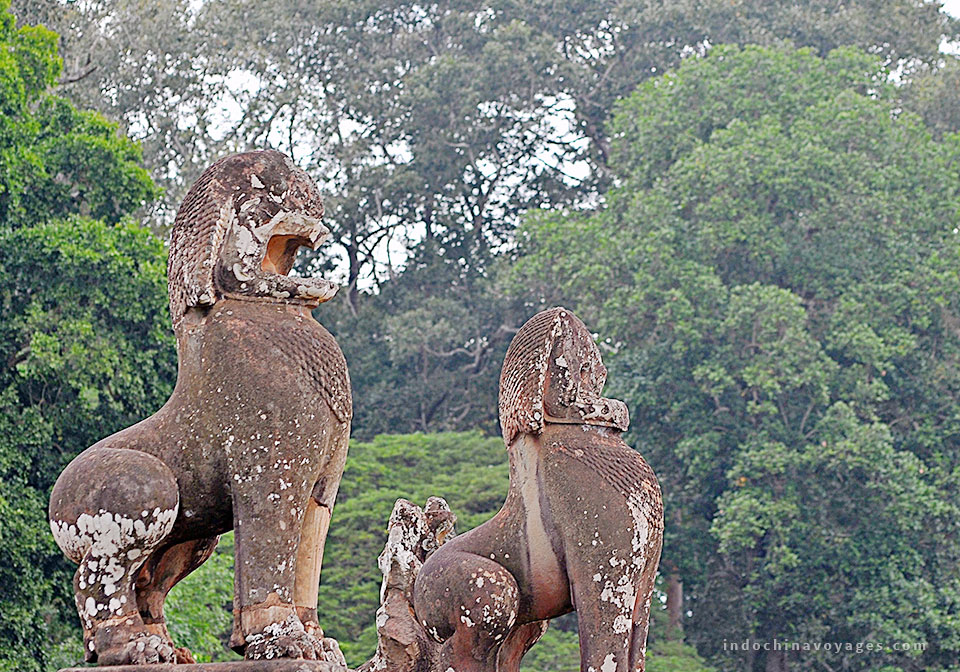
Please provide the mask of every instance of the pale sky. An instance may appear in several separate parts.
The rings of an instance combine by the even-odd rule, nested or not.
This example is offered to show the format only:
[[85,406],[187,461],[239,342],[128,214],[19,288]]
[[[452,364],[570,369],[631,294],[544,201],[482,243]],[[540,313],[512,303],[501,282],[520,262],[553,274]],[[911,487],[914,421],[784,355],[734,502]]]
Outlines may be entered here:
[[[942,10],[956,17],[960,18],[960,0],[943,0],[942,5]],[[960,44],[955,42],[951,44],[945,41],[941,45],[941,51],[947,53],[960,54]]]

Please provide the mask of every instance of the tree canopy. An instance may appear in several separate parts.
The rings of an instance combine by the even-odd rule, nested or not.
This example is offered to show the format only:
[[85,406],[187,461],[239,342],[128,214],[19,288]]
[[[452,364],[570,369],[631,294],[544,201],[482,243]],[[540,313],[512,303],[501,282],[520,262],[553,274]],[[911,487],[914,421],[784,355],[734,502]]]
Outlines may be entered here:
[[[843,657],[847,669],[873,669],[882,662],[908,671],[955,664],[959,652],[952,611],[958,594],[955,529],[958,426],[958,214],[960,210],[960,135],[935,140],[918,117],[902,112],[876,58],[854,49],[837,49],[822,57],[806,49],[722,46],[646,83],[619,104],[612,125],[616,140],[611,153],[621,182],[596,213],[531,216],[524,225],[512,282],[548,303],[566,302],[606,339],[612,384],[631,407],[633,443],[656,467],[664,486],[669,520],[663,567],[676,567],[688,591],[687,637],[719,663],[723,638],[760,640],[921,641],[931,644],[923,656]],[[820,665],[817,654],[793,653],[766,663],[768,669]]]
[[0,38],[5,46],[0,63],[0,109],[3,121],[0,125],[0,219],[5,227],[16,227],[77,213],[114,223],[122,216],[152,200],[158,193],[141,162],[139,147],[117,133],[117,127],[96,113],[79,111],[64,99],[50,94],[49,90],[58,80],[62,64],[57,49],[57,35],[42,26],[24,26],[17,29],[7,1],[0,4]]
[[[523,208],[570,204],[589,196],[605,183],[610,143],[608,122],[614,103],[644,81],[677,65],[682,57],[721,43],[810,46],[823,56],[837,46],[853,45],[878,54],[885,63],[910,71],[939,62],[941,41],[960,38],[960,22],[939,11],[941,3],[904,0],[830,2],[650,2],[506,0],[484,3],[385,1],[299,3],[292,0],[145,3],[130,0],[65,5],[55,0],[15,0],[19,16],[59,30],[68,67],[62,88],[74,101],[122,122],[126,131],[145,141],[148,166],[166,190],[166,218],[204,166],[224,152],[269,144],[295,155],[325,187],[336,248],[352,288],[361,277],[390,278],[383,251],[392,248],[403,260],[403,247],[428,238],[450,258],[465,257],[470,268],[483,269],[488,249],[506,240]],[[121,38],[123,49],[110,48]]]
[[[526,210],[591,206],[615,177],[611,117],[615,102],[644,82],[721,43],[809,46],[822,56],[837,46],[854,45],[877,56],[876,62],[896,69],[903,82],[926,81],[904,100],[949,127],[955,105],[944,104],[951,91],[939,44],[960,37],[960,22],[939,11],[941,3],[891,0],[880,2],[654,2],[510,0],[476,4],[449,2],[294,2],[290,0],[145,3],[131,0],[64,4],[56,0],[15,0],[22,20],[43,22],[59,31],[66,64],[60,90],[78,105],[103,112],[144,143],[145,161],[165,193],[150,221],[161,232],[192,180],[215,158],[227,152],[269,146],[291,153],[317,180],[325,194],[332,242],[300,264],[341,278],[348,287],[320,314],[351,352],[358,431],[367,439],[381,431],[427,431],[495,427],[489,402],[495,392],[498,362],[512,331],[529,316],[529,306],[508,300],[490,277],[495,259],[513,247],[515,227]],[[443,319],[423,320],[425,306]]]
[[0,2],[0,233],[0,554],[4,559],[0,571],[0,670],[42,670],[61,662],[59,643],[77,641],[71,585],[72,569],[53,543],[45,517],[49,489],[64,465],[85,446],[155,410],[168,396],[175,373],[175,357],[167,317],[164,249],[161,240],[123,218],[158,193],[141,162],[140,149],[98,113],[80,111],[48,91],[61,72],[56,35],[41,27],[16,27],[8,2]]

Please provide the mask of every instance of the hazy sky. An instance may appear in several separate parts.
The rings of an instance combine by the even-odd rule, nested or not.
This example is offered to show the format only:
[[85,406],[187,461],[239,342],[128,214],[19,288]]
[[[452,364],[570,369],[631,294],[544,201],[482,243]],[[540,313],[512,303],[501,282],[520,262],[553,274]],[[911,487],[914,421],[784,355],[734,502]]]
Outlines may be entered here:
[[943,5],[944,10],[953,15],[960,17],[960,0],[944,0]]

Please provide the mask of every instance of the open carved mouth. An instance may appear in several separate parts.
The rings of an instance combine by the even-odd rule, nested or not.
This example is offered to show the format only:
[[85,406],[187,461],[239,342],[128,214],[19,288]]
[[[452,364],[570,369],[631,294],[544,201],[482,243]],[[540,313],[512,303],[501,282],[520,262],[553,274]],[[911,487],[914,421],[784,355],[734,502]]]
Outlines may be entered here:
[[285,235],[271,237],[268,242],[262,264],[263,270],[280,275],[288,275],[294,265],[297,253],[300,247],[307,246],[312,247],[308,240],[299,236]]
[[263,270],[280,275],[288,275],[294,265],[299,247],[308,247],[315,250],[329,237],[329,229],[317,219],[293,212],[280,212],[271,221],[271,229],[262,264]]

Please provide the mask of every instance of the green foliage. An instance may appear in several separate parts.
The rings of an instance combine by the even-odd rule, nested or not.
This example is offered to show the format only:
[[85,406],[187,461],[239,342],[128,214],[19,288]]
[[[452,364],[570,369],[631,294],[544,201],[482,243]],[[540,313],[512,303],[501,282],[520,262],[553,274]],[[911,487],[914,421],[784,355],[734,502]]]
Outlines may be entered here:
[[714,668],[709,666],[691,645],[683,643],[682,639],[665,637],[669,627],[666,609],[656,609],[657,602],[655,599],[648,640],[647,665],[646,669],[650,672],[714,672]]
[[[349,286],[340,302],[317,311],[345,348],[356,390],[356,434],[477,427],[496,433],[496,372],[512,328],[544,304],[571,304],[604,338],[615,392],[629,401],[636,431],[630,439],[658,468],[668,500],[667,561],[679,567],[689,599],[688,638],[726,670],[747,666],[716,648],[723,637],[919,638],[933,645],[920,657],[789,661],[853,669],[889,663],[907,672],[960,665],[958,515],[960,484],[957,338],[960,322],[956,235],[960,170],[954,61],[938,55],[940,40],[960,32],[934,1],[657,3],[508,1],[480,7],[449,3],[168,2],[49,3],[18,0],[17,6],[67,29],[65,93],[147,135],[147,161],[174,203],[214,153],[280,142],[329,187],[328,204]],[[0,671],[60,667],[78,654],[66,564],[47,535],[44,512],[47,490],[64,463],[91,442],[154,411],[170,391],[176,368],[165,308],[162,245],[123,219],[158,193],[140,165],[140,150],[107,121],[48,93],[62,73],[54,34],[42,27],[18,27],[0,2],[0,428]],[[329,634],[340,637],[352,663],[371,654],[383,529],[395,497],[447,496],[466,530],[496,511],[507,483],[500,442],[469,435],[386,437],[354,445],[331,534],[321,598]],[[173,596],[172,629],[210,660],[220,657],[229,591],[229,545]],[[610,185],[610,169],[619,178],[600,211],[531,215],[520,231],[514,297],[486,275],[524,207],[574,204]],[[526,661],[528,670],[572,667],[572,632],[556,627]],[[653,639],[650,669],[702,669],[682,644]],[[227,97],[243,111],[226,135],[207,117]],[[408,247],[406,268],[382,258],[391,241]],[[365,277],[380,284],[377,297],[360,296],[357,283]],[[576,163],[590,173],[581,184],[562,172]],[[895,67],[909,86],[895,89],[884,67]]]
[[[822,55],[837,47],[853,44],[903,68],[904,76],[939,61],[941,41],[960,38],[960,22],[939,11],[940,3],[909,0],[790,1],[624,2],[617,0],[501,0],[484,3],[397,0],[303,3],[296,0],[227,0],[216,2],[113,0],[91,3],[15,0],[19,15],[61,31],[67,75],[63,90],[74,102],[118,120],[144,141],[153,176],[167,187],[164,224],[202,168],[223,152],[270,145],[295,154],[326,188],[335,248],[354,293],[357,279],[387,280],[398,266],[383,253],[426,238],[451,261],[461,255],[481,272],[489,249],[509,239],[523,209],[576,203],[609,185],[610,115],[615,103],[643,82],[679,64],[684,54],[700,54],[720,43],[808,46]],[[107,48],[120,34],[124,49]]]
[[45,517],[46,501],[40,492],[4,477],[0,482],[0,546],[3,551],[4,562],[0,568],[0,607],[4,610],[0,619],[0,638],[5,644],[5,649],[0,656],[0,670],[12,672],[16,670],[38,670],[44,635],[42,624],[36,621],[43,616],[56,617],[55,605],[70,605],[69,601],[58,594],[58,590],[69,589],[70,584],[52,581],[45,570],[50,561],[59,551],[52,542]]
[[[500,359],[510,332],[530,314],[532,306],[509,305],[487,276],[493,258],[508,249],[523,211],[593,202],[611,183],[611,166],[624,173],[616,136],[625,130],[609,124],[616,101],[682,61],[682,55],[706,53],[712,43],[796,44],[822,56],[843,45],[855,45],[898,67],[902,79],[938,66],[940,41],[960,37],[960,24],[938,9],[940,3],[909,0],[788,1],[626,2],[611,0],[503,0],[487,3],[387,1],[325,2],[230,0],[215,2],[112,0],[88,3],[14,0],[21,15],[60,30],[66,68],[62,92],[78,104],[105,113],[143,141],[147,165],[167,190],[152,223],[162,231],[191,183],[211,161],[226,152],[272,146],[294,155],[324,188],[332,241],[305,264],[345,279],[341,302],[320,312],[349,352],[358,411],[354,426],[363,439],[379,433],[497,428],[491,411]],[[700,95],[687,97],[675,121],[688,121],[725,94],[725,106],[752,115],[772,109],[764,100],[780,100],[779,109],[803,108],[821,94],[813,80],[791,89],[792,79],[753,80],[756,92],[769,88],[769,97],[729,98],[729,85],[755,65],[743,62],[739,73],[715,68],[716,79],[700,78]],[[875,59],[849,52],[832,58],[832,71],[810,70],[828,90],[840,77],[862,88],[882,89],[881,80],[856,79],[859,72],[875,74]],[[930,114],[952,114],[950,78],[923,99]],[[666,133],[658,151],[669,153],[678,134]],[[710,120],[706,113],[681,140]],[[656,103],[669,113],[671,97]],[[653,160],[643,170],[659,170]]]
[[947,134],[960,132],[960,55],[952,55],[944,54],[941,61],[932,66],[926,67],[910,79],[903,88],[902,94],[905,107],[921,115],[929,128],[937,137]]
[[73,570],[54,544],[46,521],[46,498],[59,472],[74,455],[104,436],[137,421],[160,407],[171,390],[176,368],[172,336],[169,332],[165,288],[165,252],[155,236],[129,223],[114,225],[73,217],[65,221],[0,231],[0,362],[0,509],[0,547],[6,560],[0,570],[0,635],[7,644],[0,656],[9,656],[17,670],[30,670],[43,661],[48,644],[59,640],[60,618],[74,624],[71,581]]
[[0,221],[5,228],[28,225],[75,213],[115,222],[123,215],[153,199],[158,193],[144,168],[139,165],[141,155],[139,147],[129,139],[118,134],[116,126],[95,113],[79,111],[63,99],[47,92],[57,81],[62,65],[57,49],[57,35],[41,26],[26,26],[16,29],[13,15],[9,12],[10,0],[4,0],[0,5],[0,44],[4,45],[0,59],[0,207]]
[[[678,567],[693,608],[685,634],[717,664],[743,670],[748,663],[718,649],[725,638],[925,641],[938,644],[903,669],[937,669],[954,664],[960,651],[954,610],[960,585],[954,536],[959,502],[952,487],[958,463],[958,251],[960,136],[934,140],[918,118],[900,111],[878,60],[848,48],[820,57],[806,50],[721,46],[642,86],[618,107],[614,150],[623,186],[610,192],[606,208],[595,213],[529,217],[521,233],[521,258],[510,274],[517,292],[533,300],[569,303],[607,340],[611,384],[632,409],[632,443],[649,458],[663,482],[669,521],[663,560]],[[846,669],[864,669],[881,661],[842,655]],[[841,662],[800,653],[803,667]]]
[[232,607],[234,571],[234,536],[232,531],[222,536],[214,554],[200,567],[175,586],[168,597],[165,607],[168,629],[174,641],[180,646],[187,645],[198,662],[216,662],[239,659],[241,657],[227,647],[233,623]]
[[364,439],[383,433],[433,432],[475,427],[493,435],[498,432],[497,401],[499,370],[513,329],[508,325],[519,324],[526,309],[503,296],[483,278],[459,278],[460,270],[437,259],[412,268],[393,281],[384,284],[378,296],[363,300],[357,313],[353,315],[344,302],[319,308],[315,315],[336,335],[349,364],[354,395],[353,436]]
[[789,126],[816,105],[831,101],[839,92],[849,90],[890,99],[892,86],[882,80],[879,59],[855,49],[847,48],[833,51],[820,59],[812,49],[788,51],[722,45],[712,50],[709,58],[690,60],[678,69],[643,83],[634,94],[623,99],[617,104],[611,130],[617,138],[630,138],[629,142],[620,140],[612,149],[612,165],[619,175],[629,176],[635,188],[647,188],[678,160],[692,154],[699,145],[710,140],[714,131],[725,129],[735,120],[752,126],[767,116],[779,126]]
[[521,668],[524,672],[580,672],[580,654],[578,636],[576,631],[566,631],[550,627],[544,635],[523,658]]
[[713,668],[709,667],[697,653],[693,647],[678,640],[665,641],[649,650],[646,669],[650,672],[712,672]]
[[68,460],[109,431],[137,421],[163,404],[170,391],[176,368],[173,339],[168,326],[164,250],[161,241],[130,222],[115,225],[79,218],[0,232],[0,307],[4,319],[0,323],[0,383],[6,403],[3,417],[10,418],[10,427],[29,427],[17,440],[14,462],[3,465],[34,487],[49,488]]
[[105,435],[135,422],[161,405],[171,390],[176,367],[166,308],[165,255],[161,241],[122,218],[158,193],[140,162],[139,148],[99,115],[74,109],[68,102],[47,93],[61,72],[56,35],[42,27],[17,27],[7,1],[0,2],[0,264],[0,556],[4,558],[0,573],[0,669],[28,672],[75,662],[81,652],[70,583],[73,571],[52,540],[46,520],[47,495],[61,469],[74,455]]

